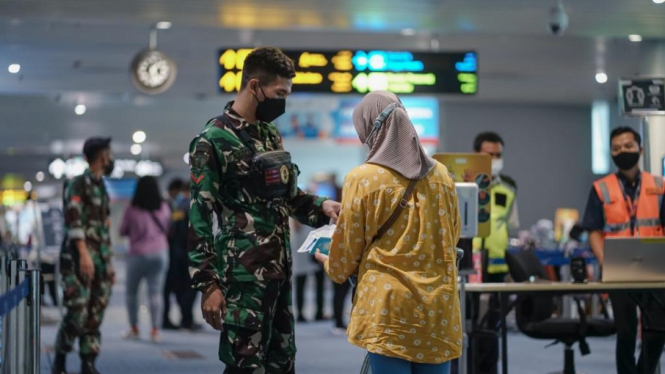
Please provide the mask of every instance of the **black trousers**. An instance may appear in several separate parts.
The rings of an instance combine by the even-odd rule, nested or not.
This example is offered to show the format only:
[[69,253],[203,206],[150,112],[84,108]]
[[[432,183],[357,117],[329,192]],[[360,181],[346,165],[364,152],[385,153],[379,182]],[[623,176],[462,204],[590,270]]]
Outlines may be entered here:
[[[316,319],[322,319],[324,315],[324,301],[325,271],[322,269],[314,273],[316,284]],[[306,274],[302,275],[295,276],[296,284],[296,309],[298,318],[301,318],[303,314],[302,312],[304,307],[304,299],[305,287],[308,276],[309,275]]]
[[344,304],[349,291],[352,290],[352,300],[355,294],[355,287],[352,286],[351,282],[347,280],[347,281],[341,284],[334,283],[334,290],[333,305],[335,325],[340,328],[345,328],[346,326],[343,320]]
[[628,293],[610,294],[617,331],[616,354],[617,374],[653,374],[657,367],[662,353],[665,346],[665,334],[656,332],[643,331],[641,351],[637,363],[635,361],[636,340],[638,331],[637,304],[634,297],[640,297],[639,293],[634,295]]
[[[48,287],[48,293],[51,298],[53,307],[58,305],[56,293],[57,293],[57,284],[55,279],[51,281],[44,281],[44,288]],[[45,263],[42,262],[40,265],[43,274],[51,274],[55,275],[55,264]]]
[[190,287],[191,280],[188,271],[188,261],[186,257],[182,256],[177,256],[170,252],[170,258],[169,267],[164,284],[163,296],[164,300],[163,307],[163,319],[164,323],[170,323],[169,315],[171,307],[171,296],[175,295],[176,301],[179,307],[182,318],[180,322],[180,327],[189,328],[194,324],[193,311],[198,291]]

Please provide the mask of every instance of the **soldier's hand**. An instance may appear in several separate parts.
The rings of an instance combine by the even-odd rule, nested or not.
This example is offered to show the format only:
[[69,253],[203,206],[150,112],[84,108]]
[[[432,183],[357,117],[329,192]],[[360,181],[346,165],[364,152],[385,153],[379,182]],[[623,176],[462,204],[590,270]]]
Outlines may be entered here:
[[330,217],[334,224],[335,222],[336,224],[340,211],[341,207],[341,203],[331,200],[327,200],[323,202],[322,206],[323,212],[326,216]]
[[82,252],[84,253],[80,253],[79,262],[79,272],[81,277],[85,283],[91,283],[94,277],[95,270],[93,262],[90,255],[86,252]]
[[217,285],[213,285],[204,293],[201,301],[202,305],[202,313],[205,320],[208,324],[216,330],[221,331],[223,322],[222,321],[222,317],[226,312],[226,302],[222,290]]
[[115,285],[116,281],[116,273],[114,268],[113,267],[109,267],[108,271],[108,275],[112,285]]

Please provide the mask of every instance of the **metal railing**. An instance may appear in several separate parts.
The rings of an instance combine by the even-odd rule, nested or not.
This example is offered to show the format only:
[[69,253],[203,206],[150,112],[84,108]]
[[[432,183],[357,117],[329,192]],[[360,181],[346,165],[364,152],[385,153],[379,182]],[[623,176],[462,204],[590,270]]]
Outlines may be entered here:
[[39,270],[28,270],[27,261],[16,259],[16,253],[6,249],[0,249],[0,343],[0,374],[38,374],[40,370],[40,352],[41,346],[40,329],[41,278]]

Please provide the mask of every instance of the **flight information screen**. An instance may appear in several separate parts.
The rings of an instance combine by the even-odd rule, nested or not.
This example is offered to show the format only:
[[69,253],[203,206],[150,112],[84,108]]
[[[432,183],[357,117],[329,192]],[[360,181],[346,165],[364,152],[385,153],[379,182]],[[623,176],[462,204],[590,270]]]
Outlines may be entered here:
[[[472,95],[478,92],[478,58],[476,52],[420,52],[373,50],[350,50],[328,51],[306,50],[282,50],[293,60],[297,76],[293,80],[293,92],[327,93],[340,94],[362,94],[376,90],[385,90],[400,94],[449,94]],[[219,76],[218,86],[221,93],[229,93],[237,91],[240,86],[242,71],[245,59],[252,49],[243,48],[221,49],[218,54]]]

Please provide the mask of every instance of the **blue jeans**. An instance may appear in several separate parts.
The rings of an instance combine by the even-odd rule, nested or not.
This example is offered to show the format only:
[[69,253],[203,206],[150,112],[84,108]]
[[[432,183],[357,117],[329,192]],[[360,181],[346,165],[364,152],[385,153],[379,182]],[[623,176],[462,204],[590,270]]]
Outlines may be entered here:
[[372,353],[369,353],[370,366],[373,374],[450,374],[451,367],[451,363],[450,361],[440,364],[421,364],[408,361],[402,359],[384,356]]
[[126,295],[126,301],[130,325],[138,327],[139,318],[138,317],[139,306],[138,293],[141,281],[145,279],[147,283],[149,309],[153,328],[157,329],[162,326],[163,300],[162,292],[164,287],[164,281],[168,265],[168,248],[159,252],[145,255],[131,255],[127,257],[127,271],[126,280],[127,284]]

